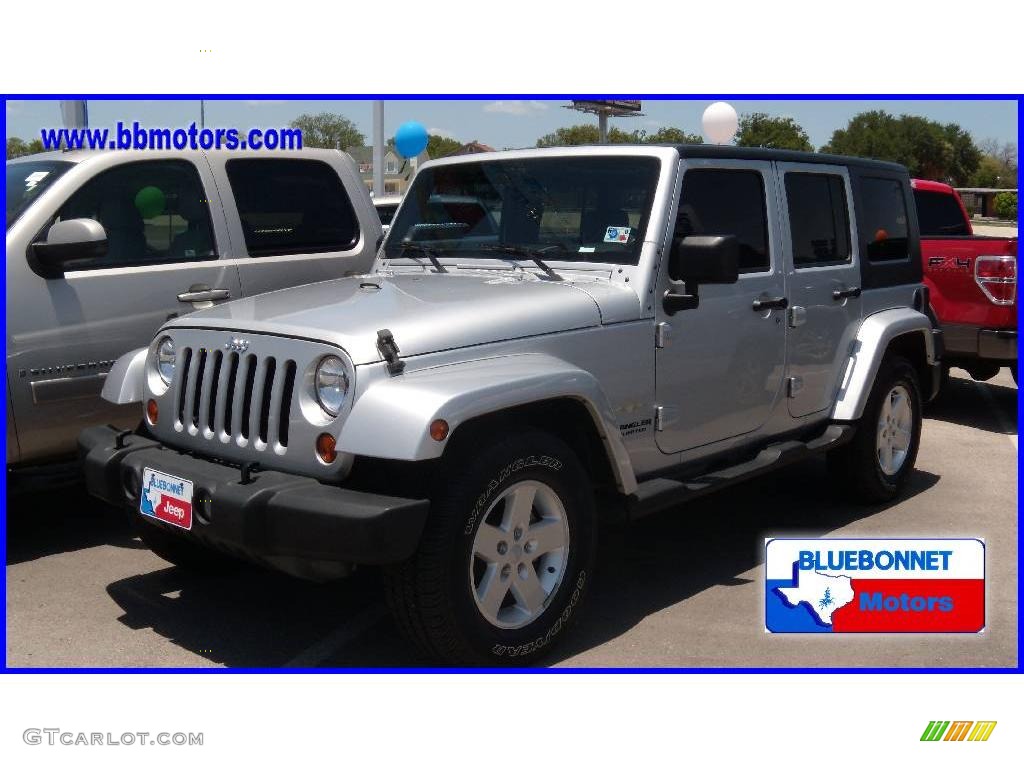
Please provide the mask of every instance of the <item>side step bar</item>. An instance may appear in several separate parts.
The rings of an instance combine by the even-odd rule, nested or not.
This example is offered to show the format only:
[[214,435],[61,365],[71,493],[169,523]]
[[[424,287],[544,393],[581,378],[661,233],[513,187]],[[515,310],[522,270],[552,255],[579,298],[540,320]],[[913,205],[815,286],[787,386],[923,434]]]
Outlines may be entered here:
[[637,490],[627,498],[627,510],[629,519],[634,520],[656,513],[711,492],[795,462],[803,460],[817,453],[840,446],[852,438],[855,428],[851,425],[832,424],[818,437],[805,442],[794,440],[768,445],[749,461],[685,480],[657,478],[641,482]]

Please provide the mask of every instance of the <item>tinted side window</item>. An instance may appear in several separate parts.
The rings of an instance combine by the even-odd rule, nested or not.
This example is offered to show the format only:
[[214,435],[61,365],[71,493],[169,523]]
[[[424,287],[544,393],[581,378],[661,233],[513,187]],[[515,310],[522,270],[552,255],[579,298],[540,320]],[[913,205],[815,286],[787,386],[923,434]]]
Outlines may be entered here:
[[802,268],[849,263],[851,255],[848,210],[843,177],[833,175],[802,173],[787,173],[785,179],[794,261],[795,268]]
[[359,233],[357,220],[344,186],[333,169],[325,163],[314,160],[276,159],[236,159],[226,162],[227,173],[241,219],[247,250],[251,257],[349,250],[358,241]]
[[902,184],[899,180],[867,177],[861,180],[862,222],[862,229],[867,235],[867,244],[866,251],[870,261],[893,261],[908,258],[908,217]]
[[685,173],[675,230],[676,238],[691,235],[734,235],[740,242],[739,266],[741,272],[767,271],[770,266],[765,188],[762,175],[758,171],[715,169],[691,169]]
[[57,219],[90,218],[101,222],[107,234],[108,250],[105,256],[75,262],[70,267],[75,270],[130,266],[140,264],[197,261],[217,258],[208,206],[197,170],[190,162],[170,160],[139,162],[122,165],[101,173],[82,186],[60,209]]
[[961,236],[970,235],[963,211],[953,195],[929,191],[915,190],[914,195],[921,235],[926,237]]

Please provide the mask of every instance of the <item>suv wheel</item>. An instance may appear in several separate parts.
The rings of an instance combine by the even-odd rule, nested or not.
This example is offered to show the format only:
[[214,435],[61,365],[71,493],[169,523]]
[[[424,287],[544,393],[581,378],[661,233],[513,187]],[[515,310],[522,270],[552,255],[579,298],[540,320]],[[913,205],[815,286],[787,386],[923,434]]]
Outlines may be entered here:
[[388,601],[404,633],[423,651],[447,663],[483,665],[528,664],[550,648],[575,618],[590,579],[596,544],[591,483],[575,455],[563,442],[543,432],[519,432],[475,456],[464,452],[446,464],[419,549],[410,560],[387,571]]
[[922,421],[922,402],[916,370],[904,357],[893,357],[884,359],[852,442],[829,453],[829,466],[850,492],[867,503],[889,502],[899,494],[913,469],[919,446]]

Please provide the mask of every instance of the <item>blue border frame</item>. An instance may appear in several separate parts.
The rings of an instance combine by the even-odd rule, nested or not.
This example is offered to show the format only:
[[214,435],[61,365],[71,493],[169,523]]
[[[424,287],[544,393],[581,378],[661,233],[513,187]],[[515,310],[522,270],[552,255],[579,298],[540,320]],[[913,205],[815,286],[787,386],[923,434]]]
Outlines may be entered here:
[[[581,674],[748,674],[752,673],[773,674],[1020,674],[1024,669],[1021,664],[1020,574],[1024,564],[1020,518],[1020,500],[1018,494],[1018,568],[1017,666],[993,668],[865,667],[794,668],[782,667],[610,668],[596,667],[570,668],[530,667],[521,668],[341,667],[289,668],[235,667],[230,668],[154,667],[122,668],[89,667],[71,668],[11,668],[6,665],[6,571],[0,589],[5,608],[4,631],[0,637],[3,674],[88,674],[103,673],[126,674],[146,673],[165,674],[199,673],[206,674],[283,674],[306,673],[392,674],[415,673],[469,674],[484,673]],[[966,100],[988,101],[1015,100],[1018,108],[1018,147],[1021,139],[1021,123],[1024,116],[1024,94],[912,94],[890,93],[816,94],[714,93],[694,94],[643,94],[487,93],[458,95],[405,93],[383,94],[196,94],[118,94],[104,93],[74,94],[4,93],[3,101],[18,99],[35,101],[69,99],[113,100],[241,100],[257,98],[344,100],[447,100],[468,101],[507,98],[528,98],[542,100],[570,100],[574,98],[627,98],[664,101],[751,100],[848,101],[858,100],[901,101]],[[7,558],[6,471],[0,479],[3,498],[0,504],[0,531],[5,567]],[[1022,401],[1018,395],[1018,425],[1024,412]],[[6,344],[6,311],[2,324]],[[6,138],[6,107],[2,124]],[[1018,451],[1018,489],[1021,464]],[[3,418],[6,442],[6,407]],[[6,396],[6,377],[3,384]],[[6,298],[6,273],[4,278]]]

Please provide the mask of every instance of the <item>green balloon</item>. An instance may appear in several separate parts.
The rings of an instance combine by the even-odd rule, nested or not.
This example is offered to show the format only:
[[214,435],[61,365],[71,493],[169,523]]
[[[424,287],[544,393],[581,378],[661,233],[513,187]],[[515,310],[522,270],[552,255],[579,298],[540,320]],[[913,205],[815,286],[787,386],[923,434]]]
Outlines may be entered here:
[[165,212],[166,198],[162,190],[154,186],[146,186],[139,190],[135,197],[134,202],[136,208],[143,219],[149,219],[160,215]]

